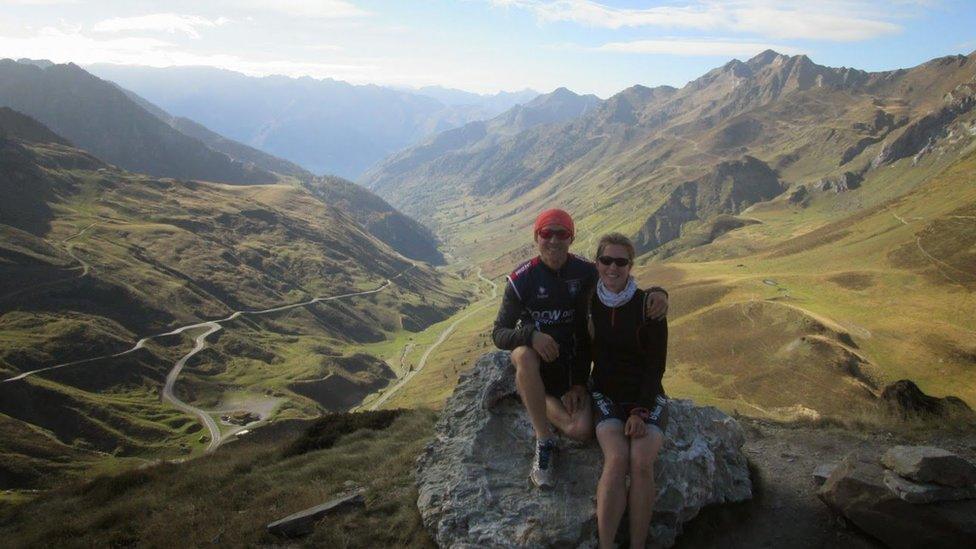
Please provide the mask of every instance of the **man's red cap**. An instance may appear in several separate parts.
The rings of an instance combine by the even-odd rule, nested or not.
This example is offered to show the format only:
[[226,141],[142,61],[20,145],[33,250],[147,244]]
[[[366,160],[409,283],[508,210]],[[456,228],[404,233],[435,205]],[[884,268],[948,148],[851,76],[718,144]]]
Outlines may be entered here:
[[566,228],[569,232],[571,237],[574,236],[575,232],[573,221],[569,213],[560,209],[553,208],[543,211],[536,219],[533,232],[537,235],[540,230],[549,225],[560,225]]

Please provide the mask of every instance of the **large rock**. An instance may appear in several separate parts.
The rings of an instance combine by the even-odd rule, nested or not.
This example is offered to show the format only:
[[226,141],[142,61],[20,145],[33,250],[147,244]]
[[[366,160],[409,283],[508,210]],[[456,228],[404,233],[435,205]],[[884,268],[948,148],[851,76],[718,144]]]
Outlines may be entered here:
[[828,506],[867,533],[893,548],[954,548],[970,546],[976,537],[976,500],[955,501],[916,505],[901,499],[884,484],[884,470],[877,456],[869,456],[855,452],[847,457],[834,471],[820,489],[819,496]]
[[[495,352],[482,357],[471,372],[464,375],[442,413],[432,442],[418,461],[418,506],[426,526],[440,547],[509,546],[575,546],[596,544],[595,490],[602,463],[601,453],[596,444],[562,443],[557,459],[557,486],[551,490],[537,490],[528,480],[535,436],[514,390],[514,372],[507,352]],[[714,408],[693,406],[689,401],[673,400],[665,441],[654,471],[659,491],[650,533],[655,546],[672,546],[684,523],[696,516],[704,505],[744,500],[751,497],[751,484],[746,459],[740,450],[745,438],[737,422]]]
[[951,452],[939,448],[927,446],[896,446],[889,449],[882,457],[882,462],[885,466],[904,478],[923,483],[933,483],[953,487],[963,487],[976,484],[976,466],[965,459]]
[[899,498],[910,503],[923,504],[944,501],[950,501],[976,498],[976,485],[957,487],[929,483],[917,482],[907,479],[890,470],[885,470],[884,475],[884,484]]

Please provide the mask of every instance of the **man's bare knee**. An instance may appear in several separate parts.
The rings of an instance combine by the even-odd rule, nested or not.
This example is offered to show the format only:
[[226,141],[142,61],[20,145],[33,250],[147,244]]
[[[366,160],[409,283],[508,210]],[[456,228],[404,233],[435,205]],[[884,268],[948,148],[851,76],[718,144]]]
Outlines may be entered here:
[[517,371],[532,370],[538,370],[540,363],[538,355],[535,350],[527,346],[520,346],[511,351],[511,359],[516,368]]
[[588,426],[574,423],[565,434],[570,438],[580,442],[586,442],[591,439],[592,433]]
[[581,442],[586,442],[594,436],[592,422],[586,417],[581,417],[581,413],[574,416],[573,420],[565,433],[568,437]]

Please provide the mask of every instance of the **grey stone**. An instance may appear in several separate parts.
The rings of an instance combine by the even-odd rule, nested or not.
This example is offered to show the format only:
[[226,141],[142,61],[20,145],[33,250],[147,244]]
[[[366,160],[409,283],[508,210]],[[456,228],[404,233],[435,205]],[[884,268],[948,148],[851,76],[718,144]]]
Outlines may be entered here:
[[[417,461],[418,505],[423,521],[440,547],[588,546],[596,543],[595,489],[602,465],[601,453],[595,442],[584,444],[561,442],[556,464],[557,485],[551,490],[537,490],[528,479],[534,444],[533,430],[514,390],[514,371],[507,352],[497,352],[482,356],[472,370],[462,376],[435,429],[435,437]],[[752,496],[747,462],[741,450],[744,437],[738,422],[712,407],[695,407],[688,401],[672,399],[665,443],[655,467],[658,494],[650,533],[655,547],[672,546],[684,523],[696,516],[704,505],[746,500]]]
[[915,482],[904,478],[887,469],[884,473],[884,484],[896,495],[901,499],[913,504],[923,504],[941,501],[951,501],[976,498],[976,485],[957,487],[945,486],[937,484]]
[[830,475],[837,467],[837,463],[829,463],[825,464],[821,464],[815,468],[812,474],[814,481],[818,486],[823,484]]
[[334,499],[322,504],[303,510],[271,523],[267,525],[268,532],[274,535],[291,538],[303,536],[309,534],[313,531],[315,523],[327,515],[353,507],[362,507],[365,502],[362,490]]
[[940,484],[945,486],[958,487],[970,486],[976,484],[976,465],[953,453],[936,447],[926,446],[895,446],[888,450],[882,457],[882,463],[888,468],[905,478],[919,482]]
[[855,526],[892,548],[951,548],[968,547],[976,537],[976,500],[951,501],[919,505],[910,503],[896,496],[884,483],[884,469],[876,455],[868,455],[855,452],[848,456],[831,474],[818,493],[821,500]]

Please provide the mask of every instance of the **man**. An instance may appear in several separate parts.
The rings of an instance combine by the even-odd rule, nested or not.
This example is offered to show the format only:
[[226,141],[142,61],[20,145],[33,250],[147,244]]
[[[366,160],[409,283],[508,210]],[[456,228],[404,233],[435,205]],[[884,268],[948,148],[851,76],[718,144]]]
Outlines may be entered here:
[[[539,255],[517,267],[509,277],[502,303],[494,324],[493,341],[498,348],[512,351],[512,360],[516,368],[516,384],[536,435],[536,451],[530,478],[539,488],[553,486],[553,454],[557,445],[549,423],[568,437],[586,441],[592,434],[592,418],[589,396],[586,387],[590,366],[589,339],[586,323],[586,297],[596,282],[597,272],[594,264],[568,251],[575,235],[572,217],[564,210],[550,209],[541,213],[534,223],[534,238]],[[663,318],[668,308],[667,294],[661,288],[650,288],[646,314],[652,318]]]

